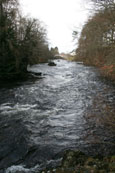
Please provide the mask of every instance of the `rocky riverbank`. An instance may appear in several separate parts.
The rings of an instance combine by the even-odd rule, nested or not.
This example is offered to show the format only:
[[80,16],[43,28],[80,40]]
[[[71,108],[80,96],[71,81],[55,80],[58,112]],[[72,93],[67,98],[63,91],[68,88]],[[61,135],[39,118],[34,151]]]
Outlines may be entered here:
[[41,79],[42,77],[42,73],[38,72],[39,73],[31,72],[28,72],[24,73],[17,73],[5,74],[1,74],[0,77],[0,87],[2,87],[11,85],[15,84],[19,82],[24,82],[30,80],[32,81],[33,80]]
[[114,173],[115,171],[115,155],[111,156],[96,156],[94,157],[88,156],[83,153],[79,151],[73,151],[69,150],[71,151],[66,151],[63,157],[62,162],[60,167],[55,168],[42,171],[41,173],[73,173]]

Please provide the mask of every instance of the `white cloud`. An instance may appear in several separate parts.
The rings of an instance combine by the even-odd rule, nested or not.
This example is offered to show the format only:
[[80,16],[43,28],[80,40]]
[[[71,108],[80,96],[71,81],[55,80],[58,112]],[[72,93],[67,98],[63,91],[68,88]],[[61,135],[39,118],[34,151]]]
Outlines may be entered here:
[[84,6],[84,0],[20,0],[20,1],[22,8],[23,13],[26,15],[28,14],[33,17],[38,18],[44,22],[47,26],[48,33],[48,37],[51,43],[51,46],[58,46],[60,51],[62,52],[63,51],[67,52],[72,50],[73,49],[72,36],[72,31],[74,28],[75,27],[81,27],[84,23],[87,17],[87,11]]

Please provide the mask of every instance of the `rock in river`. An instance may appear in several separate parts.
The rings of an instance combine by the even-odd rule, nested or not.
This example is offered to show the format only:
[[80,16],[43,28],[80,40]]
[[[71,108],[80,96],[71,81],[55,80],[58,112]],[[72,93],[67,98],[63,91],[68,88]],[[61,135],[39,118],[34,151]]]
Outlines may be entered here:
[[57,65],[53,62],[49,62],[48,65],[51,66],[55,66]]

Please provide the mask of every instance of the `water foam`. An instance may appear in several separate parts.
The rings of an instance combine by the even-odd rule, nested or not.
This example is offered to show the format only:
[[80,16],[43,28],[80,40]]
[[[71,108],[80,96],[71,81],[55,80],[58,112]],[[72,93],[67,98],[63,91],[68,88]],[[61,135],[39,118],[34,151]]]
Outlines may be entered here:
[[23,105],[17,104],[13,106],[8,103],[6,104],[4,104],[0,106],[0,110],[2,114],[6,114],[13,113],[13,114],[17,112],[23,111],[27,111],[31,109],[34,109],[37,105],[36,104],[32,105],[28,104]]
[[12,166],[6,169],[5,173],[29,173],[36,172],[37,169],[37,173],[39,169],[39,165],[37,165],[33,168],[28,169],[27,167],[26,169],[24,165],[18,165],[16,166]]

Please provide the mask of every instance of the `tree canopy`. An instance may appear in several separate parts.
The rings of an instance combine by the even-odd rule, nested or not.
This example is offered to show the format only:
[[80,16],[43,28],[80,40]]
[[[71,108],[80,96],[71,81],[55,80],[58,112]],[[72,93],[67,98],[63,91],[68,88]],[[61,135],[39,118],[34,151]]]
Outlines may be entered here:
[[33,64],[38,63],[42,61],[46,61],[50,56],[50,52],[48,46],[47,32],[45,27],[44,27],[43,23],[36,19],[28,18],[23,17],[20,12],[20,7],[18,1],[19,0],[0,0],[0,75],[4,74],[13,73],[17,73],[26,72],[27,70],[27,65],[29,64]]
[[81,60],[85,62],[83,63],[95,65],[103,68],[105,66],[110,69],[111,74],[114,75],[115,63],[115,4],[113,0],[107,1],[103,1],[105,0],[101,1],[95,1],[94,3],[98,4],[99,7],[98,10],[96,9],[95,13],[90,17],[83,27],[79,40],[78,44],[78,48],[76,50],[76,58]]

